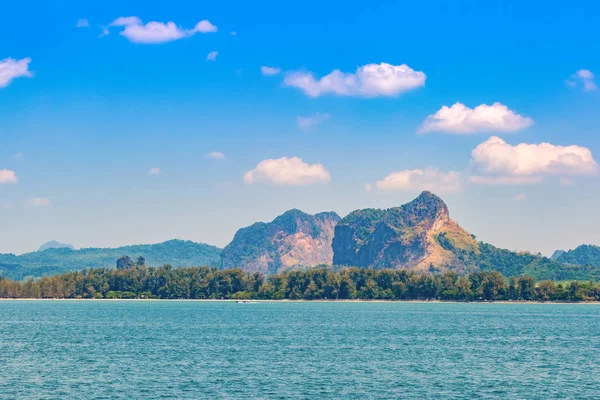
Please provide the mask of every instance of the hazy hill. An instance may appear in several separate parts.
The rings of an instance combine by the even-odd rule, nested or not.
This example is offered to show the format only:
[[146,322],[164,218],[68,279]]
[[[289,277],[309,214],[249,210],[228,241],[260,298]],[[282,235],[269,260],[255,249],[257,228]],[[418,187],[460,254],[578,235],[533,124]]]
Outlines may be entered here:
[[50,249],[67,248],[72,250],[76,250],[75,249],[72,245],[58,242],[58,241],[53,240],[43,244],[38,250],[39,252],[44,251]]
[[221,257],[221,268],[225,269],[234,268],[240,268],[247,272],[260,272],[264,274],[271,274],[284,271],[296,267],[307,267],[322,264],[332,265],[333,251],[331,245],[334,229],[340,218],[336,213],[328,212],[311,215],[298,210],[290,210],[268,223],[260,222],[239,230],[231,243],[224,248]]
[[124,254],[133,257],[144,256],[148,266],[159,266],[165,264],[170,264],[177,267],[200,266],[218,266],[221,249],[213,246],[188,241],[176,240],[171,240],[160,244],[126,246],[117,248],[89,248],[77,250],[72,250],[68,248],[52,248],[42,251],[33,252],[17,256],[13,254],[0,254],[0,274],[7,277],[18,279],[29,276],[36,277],[49,275],[88,268],[109,267],[114,267],[117,259]]

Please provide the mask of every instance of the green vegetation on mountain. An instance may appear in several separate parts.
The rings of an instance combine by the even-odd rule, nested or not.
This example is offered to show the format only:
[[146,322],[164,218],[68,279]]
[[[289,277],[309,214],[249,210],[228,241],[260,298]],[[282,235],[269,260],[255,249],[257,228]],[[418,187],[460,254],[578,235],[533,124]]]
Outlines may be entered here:
[[463,276],[452,271],[441,274],[420,273],[416,271],[384,269],[380,270],[351,268],[346,268],[336,271],[326,268],[315,268],[305,271],[292,271],[271,275],[266,278],[261,273],[244,273],[241,269],[222,270],[207,267],[177,268],[167,265],[157,268],[134,264],[122,269],[94,269],[41,278],[37,280],[16,281],[0,278],[0,298],[109,298],[214,299],[264,299],[268,300],[295,299],[313,300],[318,299],[341,300],[352,299],[419,300],[433,299],[461,301],[523,300],[528,301],[600,301],[600,285],[590,282],[580,282],[558,283],[548,280],[537,282],[531,277],[525,276],[506,278],[498,272],[474,272]]
[[330,212],[311,215],[295,209],[286,212],[269,223],[260,222],[239,230],[231,243],[224,248],[221,257],[221,269],[240,268],[246,272],[260,272],[264,274],[271,274],[299,267],[310,267],[321,264],[332,264],[333,252],[331,246],[334,228],[340,219],[336,213]]
[[41,277],[89,268],[114,267],[118,258],[124,255],[141,256],[145,258],[147,265],[154,266],[169,264],[179,267],[187,267],[203,265],[218,266],[221,250],[216,247],[189,241],[171,240],[159,244],[126,246],[117,248],[89,248],[77,250],[72,250],[68,248],[52,248],[42,251],[33,252],[17,256],[13,254],[0,254],[0,275],[15,279],[22,279],[26,277]]
[[600,267],[600,247],[593,245],[582,245],[574,249],[564,252],[557,257],[556,260],[563,263],[591,266]]

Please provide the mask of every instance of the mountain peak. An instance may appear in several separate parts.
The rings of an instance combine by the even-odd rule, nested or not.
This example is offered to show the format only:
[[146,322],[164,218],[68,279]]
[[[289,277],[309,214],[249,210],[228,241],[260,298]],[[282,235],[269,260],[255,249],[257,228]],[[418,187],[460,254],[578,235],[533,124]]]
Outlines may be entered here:
[[241,229],[236,233],[232,242],[226,246],[221,255],[221,269],[240,268],[247,272],[260,272],[264,274],[270,274],[287,270],[300,266],[307,267],[322,264],[331,264],[333,257],[333,252],[331,245],[335,226],[340,219],[337,214],[330,212],[311,215],[297,209],[287,211],[270,222],[264,223],[257,223]]
[[476,251],[477,244],[473,238],[457,224],[449,218],[448,208],[442,199],[429,191],[424,191],[414,200],[401,206],[383,210],[368,209],[355,211],[341,221],[336,227],[332,246],[334,250],[334,264],[360,266],[371,268],[406,268],[427,271],[432,267],[442,270],[453,264],[457,270],[465,269],[465,264],[455,253]]
[[45,243],[41,246],[39,247],[38,251],[40,252],[45,250],[52,249],[67,248],[71,250],[76,250],[73,246],[69,244],[61,243],[55,240],[52,240]]

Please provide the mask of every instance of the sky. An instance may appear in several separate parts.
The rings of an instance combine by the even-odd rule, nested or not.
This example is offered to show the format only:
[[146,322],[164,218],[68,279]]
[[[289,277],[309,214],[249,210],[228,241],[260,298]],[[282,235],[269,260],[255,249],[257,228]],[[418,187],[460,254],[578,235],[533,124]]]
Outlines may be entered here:
[[358,208],[385,208],[405,204],[425,189],[440,195],[448,204],[451,217],[481,240],[512,250],[528,250],[550,255],[555,250],[600,243],[600,214],[596,209],[600,191],[600,89],[600,27],[597,23],[598,2],[476,0],[401,2],[287,2],[114,0],[33,1],[21,4],[13,2],[0,13],[0,143],[0,252],[25,253],[52,239],[82,247],[110,247],[180,238],[224,247],[240,227],[272,219],[292,207],[308,212],[335,211],[343,216]]

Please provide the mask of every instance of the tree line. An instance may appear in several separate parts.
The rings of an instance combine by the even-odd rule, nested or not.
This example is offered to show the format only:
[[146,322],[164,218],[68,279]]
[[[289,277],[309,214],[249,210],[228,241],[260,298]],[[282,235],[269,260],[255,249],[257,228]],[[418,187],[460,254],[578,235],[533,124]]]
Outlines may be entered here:
[[304,270],[295,270],[265,277],[259,273],[246,273],[239,269],[223,270],[205,267],[175,268],[169,265],[158,267],[146,267],[141,257],[135,262],[125,259],[121,260],[117,269],[98,268],[21,281],[12,280],[0,277],[0,298],[61,298],[72,299],[85,298],[92,299],[145,298],[168,299],[258,299],[271,300],[294,299],[315,300],[322,299],[333,300],[352,299],[488,301],[506,300],[523,301],[600,301],[600,286],[592,281],[559,283],[547,280],[537,282],[532,277],[524,276],[507,278],[497,272],[474,272],[467,275],[460,275],[453,271],[440,274],[423,273],[407,270],[348,268],[337,270],[320,267]]

